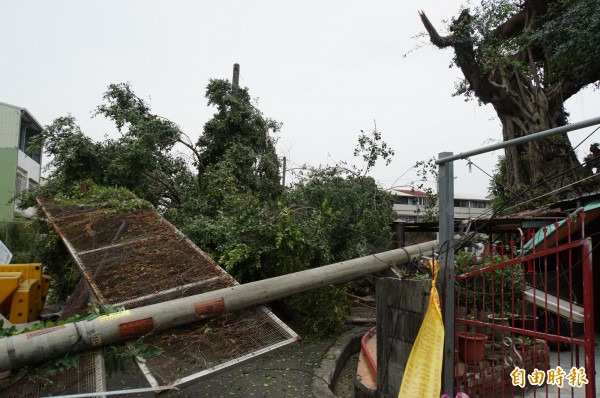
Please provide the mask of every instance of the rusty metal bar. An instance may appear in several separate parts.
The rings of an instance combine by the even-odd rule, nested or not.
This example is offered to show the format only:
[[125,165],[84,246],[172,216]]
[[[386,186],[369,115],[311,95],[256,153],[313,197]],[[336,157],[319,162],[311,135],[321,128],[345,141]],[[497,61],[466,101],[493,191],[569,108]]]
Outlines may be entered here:
[[584,346],[587,344],[586,339],[581,339],[562,336],[529,330],[525,330],[521,328],[518,328],[501,324],[489,323],[481,321],[472,320],[466,319],[456,318],[456,323],[468,325],[477,327],[494,329],[512,333],[525,334],[538,338],[559,342],[579,345]]
[[[513,239],[508,252],[501,246],[488,248],[485,255],[492,256],[492,265],[479,269],[466,268],[464,273],[456,276],[457,284],[456,292],[466,298],[464,303],[460,300],[457,305],[464,304],[468,311],[469,307],[469,292],[475,293],[479,290],[478,281],[484,275],[495,270],[518,264],[522,265],[520,271],[524,277],[526,272],[534,275],[530,288],[521,292],[521,299],[532,302],[543,309],[545,315],[544,330],[538,332],[537,317],[533,316],[533,330],[514,324],[496,324],[459,316],[455,320],[457,326],[497,331],[506,336],[516,334],[558,343],[557,354],[558,366],[564,360],[568,361],[569,354],[560,348],[564,344],[574,347],[570,350],[571,366],[580,367],[578,354],[580,347],[585,351],[585,370],[589,382],[584,388],[587,396],[596,396],[594,325],[593,301],[592,246],[591,237],[573,241],[568,237],[567,242],[561,246],[547,248],[558,243],[556,236],[552,238],[544,234],[545,241],[539,246],[543,249],[522,257],[518,257],[496,263],[493,256],[512,252]],[[579,316],[585,327],[584,338],[573,338],[573,323]],[[580,263],[583,268],[583,286],[574,284],[572,268]],[[573,290],[583,289],[583,308],[573,303]],[[494,347],[492,354],[504,357],[512,355],[501,343],[499,351]],[[491,386],[491,393],[511,393],[504,385]],[[516,291],[501,291],[512,299],[511,308],[515,308]],[[551,313],[555,313],[557,323],[554,330],[549,330]],[[466,385],[467,376],[455,378],[455,386]],[[533,352],[533,363],[536,364],[541,359],[536,348]],[[568,326],[561,320],[560,316],[569,318]],[[538,284],[537,271],[544,280]],[[475,294],[475,309],[480,307]],[[521,348],[521,358],[526,353],[525,348]],[[555,272],[556,276],[550,277],[547,272]],[[519,275],[515,275],[510,278],[514,282]],[[527,236],[531,238],[535,235],[528,232]],[[492,307],[499,303],[495,303],[492,296]],[[497,300],[504,300],[504,296],[500,296]],[[563,280],[567,274],[569,280]],[[485,294],[481,301],[485,303]],[[568,297],[564,299],[567,289]],[[521,314],[525,316],[525,308]]]
[[457,281],[475,276],[481,275],[487,272],[508,266],[526,262],[527,261],[536,259],[560,252],[568,249],[572,249],[581,246],[583,246],[585,241],[581,240],[573,242],[561,246],[540,251],[510,260],[502,262],[483,268],[477,269],[467,273],[455,276]]

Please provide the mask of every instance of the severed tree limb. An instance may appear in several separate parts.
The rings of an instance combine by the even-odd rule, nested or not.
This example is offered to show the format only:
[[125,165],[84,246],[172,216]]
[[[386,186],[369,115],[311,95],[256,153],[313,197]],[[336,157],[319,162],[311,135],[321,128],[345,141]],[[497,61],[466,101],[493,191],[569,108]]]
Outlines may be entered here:
[[502,86],[490,84],[489,73],[484,72],[481,66],[477,61],[472,38],[469,31],[470,29],[471,17],[468,10],[463,10],[458,18],[454,21],[450,27],[452,34],[444,37],[439,35],[423,11],[419,12],[422,22],[430,37],[431,42],[439,48],[453,47],[456,55],[457,65],[460,68],[474,93],[484,103],[494,103],[503,100],[507,94]]
[[428,33],[430,37],[431,42],[438,47],[441,48],[449,47],[454,45],[454,36],[452,35],[443,37],[438,34],[437,31],[423,11],[419,11],[419,15],[424,26]]

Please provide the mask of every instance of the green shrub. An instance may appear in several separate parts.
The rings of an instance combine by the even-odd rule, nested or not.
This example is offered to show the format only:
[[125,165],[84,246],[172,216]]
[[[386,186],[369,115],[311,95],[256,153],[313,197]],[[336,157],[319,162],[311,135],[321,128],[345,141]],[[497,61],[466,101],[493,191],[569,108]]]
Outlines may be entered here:
[[[524,285],[522,265],[518,263],[513,265],[497,268],[493,270],[484,271],[482,275],[478,275],[467,279],[468,285],[465,280],[459,281],[457,288],[458,293],[459,305],[467,304],[470,309],[476,310],[483,309],[497,313],[507,314],[513,312],[513,301],[514,303],[514,311],[518,313],[521,307],[522,295]],[[483,270],[493,265],[510,260],[508,256],[493,255],[489,254],[484,256],[482,261],[476,261],[473,255],[468,252],[460,252],[455,257],[455,274],[460,275],[475,270]],[[481,307],[485,298],[485,308]]]
[[345,285],[343,286],[329,286],[308,292],[294,295],[284,300],[285,308],[291,315],[292,323],[300,334],[306,334],[316,338],[332,334],[340,330],[344,324],[348,313],[349,300],[347,294]]

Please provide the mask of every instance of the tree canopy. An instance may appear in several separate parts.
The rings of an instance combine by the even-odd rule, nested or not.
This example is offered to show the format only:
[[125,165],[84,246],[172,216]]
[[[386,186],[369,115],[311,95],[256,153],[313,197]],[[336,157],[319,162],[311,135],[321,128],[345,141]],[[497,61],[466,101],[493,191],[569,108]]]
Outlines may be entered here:
[[[393,151],[388,148],[376,128],[372,132],[359,134],[355,155],[363,161],[363,167],[341,164],[324,168],[302,167],[295,184],[287,188],[282,186],[274,134],[279,131],[281,124],[264,116],[253,103],[247,88],[234,87],[226,80],[210,80],[206,90],[206,98],[215,111],[195,143],[174,123],[153,113],[147,103],[135,95],[129,84],[114,84],[109,86],[95,114],[113,121],[119,134],[118,138],[95,142],[83,133],[72,116],[58,118],[41,133],[46,152],[52,156],[50,176],[45,186],[23,198],[22,206],[31,206],[34,195],[52,195],[81,200],[81,186],[86,185],[88,194],[114,196],[117,191],[128,197],[131,193],[157,207],[163,215],[216,260],[241,282],[271,277],[362,256],[390,248],[392,232],[388,225],[395,218],[390,195],[380,189],[368,173],[379,159],[389,162]],[[344,287],[334,286],[285,301],[299,320],[300,328],[315,333],[327,332],[343,323],[348,302]],[[50,233],[45,240],[45,252],[56,258],[57,236]],[[319,302],[331,303],[324,313],[312,313]],[[61,295],[69,292],[65,286],[75,281],[70,279],[62,284]],[[54,272],[66,263],[52,261]],[[185,155],[175,150],[176,146],[187,151]],[[72,272],[56,273],[73,276]]]
[[[457,85],[457,93],[493,106],[502,124],[503,139],[508,140],[543,130],[565,125],[569,119],[564,107],[566,100],[590,84],[598,84],[600,77],[600,37],[597,33],[600,26],[600,0],[483,0],[477,8],[461,10],[458,17],[451,19],[448,35],[440,35],[424,13],[420,12],[421,19],[433,44],[440,48],[451,47],[454,51],[453,63],[462,71],[464,77]],[[596,188],[597,183],[577,183],[590,174],[579,162],[566,134],[508,148],[505,153],[506,181],[508,191],[532,197],[539,192],[555,192],[557,198],[573,197]]]
[[114,121],[116,127],[120,134],[118,138],[95,142],[85,135],[81,130],[73,116],[60,117],[44,128],[43,132],[36,139],[37,147],[44,145],[44,150],[52,159],[47,167],[51,172],[47,187],[59,191],[68,190],[73,184],[83,180],[89,180],[99,185],[116,186],[127,188],[143,199],[162,209],[182,206],[187,196],[192,195],[196,188],[195,178],[184,157],[175,155],[172,150],[176,143],[186,143],[185,137],[175,124],[165,119],[152,114],[148,106],[134,94],[128,84],[110,85],[104,96],[105,102],[96,109],[96,115],[104,116]]
[[275,149],[275,143],[271,134],[278,132],[281,126],[278,122],[269,118],[265,118],[259,110],[252,105],[250,96],[247,88],[234,87],[228,81],[220,80],[211,80],[207,87],[206,94],[208,104],[216,107],[217,111],[209,121],[205,124],[203,133],[199,138],[196,145],[199,154],[197,165],[199,178],[202,184],[206,184],[206,176],[212,173],[218,173],[222,167],[230,167],[234,178],[237,183],[258,194],[262,198],[276,198],[282,191],[280,183],[279,164]]

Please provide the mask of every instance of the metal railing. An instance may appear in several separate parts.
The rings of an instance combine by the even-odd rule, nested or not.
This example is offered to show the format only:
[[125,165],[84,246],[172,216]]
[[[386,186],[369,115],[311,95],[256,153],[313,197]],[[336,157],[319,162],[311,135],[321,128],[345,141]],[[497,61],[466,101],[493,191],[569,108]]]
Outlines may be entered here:
[[[593,320],[594,302],[592,280],[591,238],[584,238],[584,213],[580,213],[580,217],[573,222],[569,217],[563,222],[521,234],[517,232],[501,241],[489,244],[480,257],[464,251],[456,259],[456,279],[455,322],[457,330],[455,342],[460,349],[454,359],[454,390],[466,392],[470,396],[488,397],[503,396],[554,396],[560,390],[561,396],[595,396],[594,324]],[[478,343],[480,352],[474,350]]]
[[442,383],[442,392],[452,395],[454,383],[454,353],[455,349],[454,338],[454,299],[455,295],[454,288],[454,252],[451,244],[454,233],[454,210],[453,206],[454,194],[454,179],[453,160],[464,159],[481,154],[541,139],[600,124],[600,116],[591,119],[547,130],[495,144],[460,153],[455,155],[451,152],[440,152],[435,164],[439,165],[438,182],[439,222],[439,254],[440,272],[444,286],[442,295],[444,305],[443,310],[446,335],[444,345],[444,357]]

